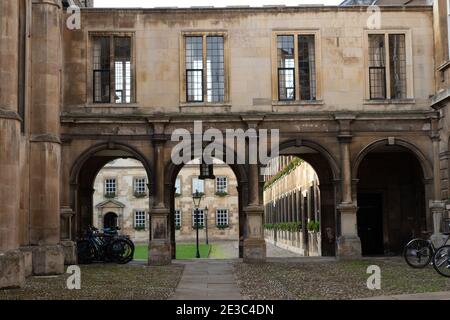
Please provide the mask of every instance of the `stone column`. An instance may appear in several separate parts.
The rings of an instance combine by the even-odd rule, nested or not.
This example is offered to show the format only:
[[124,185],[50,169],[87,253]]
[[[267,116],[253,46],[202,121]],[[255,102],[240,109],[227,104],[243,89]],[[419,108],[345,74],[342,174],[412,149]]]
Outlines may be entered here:
[[[247,230],[246,237],[244,241],[244,254],[243,258],[245,262],[251,263],[256,262],[263,262],[266,258],[266,245],[264,237],[263,223],[264,211],[263,200],[260,191],[261,184],[260,179],[260,167],[258,163],[249,163],[248,168],[248,191],[249,197],[248,206],[243,209],[247,217]],[[253,136],[254,141],[258,139],[257,131],[259,119],[252,119],[247,123],[249,128],[255,130],[256,137]],[[247,144],[247,161],[249,162],[251,149],[249,145],[253,139],[250,138]],[[259,148],[255,148],[257,153]]]
[[338,138],[340,148],[341,160],[341,202],[337,209],[340,213],[340,235],[337,240],[337,256],[340,258],[357,258],[361,256],[361,242],[358,236],[357,229],[357,208],[352,198],[352,180],[350,156],[350,144],[352,140],[351,127],[351,123],[354,119],[354,116],[350,115],[337,115],[335,119],[339,122],[340,130]]
[[445,240],[445,235],[444,237],[441,231],[441,223],[442,223],[445,211],[445,203],[442,199],[441,194],[441,181],[440,158],[440,150],[439,143],[440,145],[439,122],[439,116],[436,114],[431,116],[431,121],[432,133],[431,137],[433,149],[433,186],[434,200],[430,201],[429,205],[431,212],[433,223],[433,234],[431,238],[436,246],[441,246]]
[[20,176],[19,172],[20,146],[20,118],[18,114],[18,63],[19,37],[18,33],[19,27],[19,2],[15,0],[1,0],[0,5],[0,170],[2,174],[0,186],[0,288],[14,288],[22,286],[25,280],[24,261],[24,256],[19,250],[19,212]]
[[153,205],[150,211],[150,231],[149,252],[148,265],[166,265],[171,263],[172,259],[170,227],[169,219],[170,217],[170,210],[165,205],[165,196],[164,157],[164,149],[167,139],[164,133],[164,122],[154,124],[154,134],[152,139],[153,145],[153,176],[154,181],[153,196],[154,198]]
[[60,94],[61,44],[61,2],[56,0],[33,0],[32,5],[32,55],[31,78],[32,76],[30,131],[30,187],[30,249],[33,255],[33,273],[39,275],[60,274],[64,272],[64,254],[60,242],[60,181],[61,159],[60,122]]

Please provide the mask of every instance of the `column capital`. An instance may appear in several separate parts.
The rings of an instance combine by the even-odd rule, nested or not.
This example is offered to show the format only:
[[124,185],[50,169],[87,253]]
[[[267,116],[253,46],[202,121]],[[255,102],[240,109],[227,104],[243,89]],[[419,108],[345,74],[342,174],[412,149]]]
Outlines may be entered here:
[[341,134],[337,136],[337,138],[339,142],[339,143],[344,144],[348,144],[352,142],[353,136],[354,135],[348,134]]

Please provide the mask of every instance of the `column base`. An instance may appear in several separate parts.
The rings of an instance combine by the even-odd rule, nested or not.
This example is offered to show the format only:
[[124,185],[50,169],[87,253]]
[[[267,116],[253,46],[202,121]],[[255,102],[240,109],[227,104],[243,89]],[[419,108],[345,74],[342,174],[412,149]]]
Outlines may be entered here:
[[148,265],[153,266],[159,266],[168,265],[172,263],[172,256],[171,245],[165,242],[150,241],[149,245],[148,258]]
[[245,239],[243,245],[243,259],[244,263],[264,263],[266,260],[266,244],[265,240],[261,239]]
[[43,276],[48,275],[56,275],[64,273],[64,253],[63,249],[61,245],[51,245],[47,246],[33,246],[27,247],[23,249],[32,253],[32,257],[33,275]]
[[25,266],[24,255],[18,250],[16,251],[11,251],[4,253],[0,254],[0,289],[11,289],[18,288],[22,287],[25,283]]
[[357,236],[342,236],[338,238],[337,243],[337,258],[340,259],[358,259],[362,257],[361,242],[359,237]]
[[20,250],[24,258],[24,267],[25,277],[29,277],[33,275],[33,268],[32,261],[33,263],[32,256],[32,252],[25,247],[22,247],[18,250]]
[[63,250],[64,256],[64,264],[67,265],[76,265],[78,264],[77,251],[77,247],[76,242],[70,241],[61,241],[61,245]]

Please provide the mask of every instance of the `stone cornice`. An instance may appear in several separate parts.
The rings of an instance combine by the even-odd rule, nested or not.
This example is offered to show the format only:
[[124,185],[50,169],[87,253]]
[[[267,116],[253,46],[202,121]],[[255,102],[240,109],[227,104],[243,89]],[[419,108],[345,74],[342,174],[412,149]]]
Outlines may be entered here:
[[[278,5],[271,6],[256,7],[244,6],[212,7],[198,7],[182,8],[174,7],[140,8],[80,8],[84,14],[96,14],[100,13],[115,14],[127,13],[144,14],[158,14],[165,13],[169,14],[184,13],[222,13],[229,12],[246,14],[249,13],[288,13],[319,12],[358,12],[367,13],[367,6],[335,6],[313,5],[290,6]],[[432,6],[428,5],[410,5],[406,6],[396,5],[390,6],[381,6],[382,12],[402,12],[406,11],[415,12],[432,12]]]

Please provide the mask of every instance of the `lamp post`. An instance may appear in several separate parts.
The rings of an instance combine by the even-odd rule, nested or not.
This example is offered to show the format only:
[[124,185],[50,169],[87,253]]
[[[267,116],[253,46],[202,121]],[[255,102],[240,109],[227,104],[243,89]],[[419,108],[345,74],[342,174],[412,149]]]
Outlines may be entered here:
[[198,191],[197,189],[196,191],[193,195],[193,200],[195,208],[195,218],[196,238],[196,258],[200,258],[199,243],[199,226],[198,222],[199,214],[199,208],[202,196]]
[[205,227],[206,229],[205,228],[206,236],[206,245],[209,245],[208,232],[208,207],[206,206],[204,210],[205,220]]

